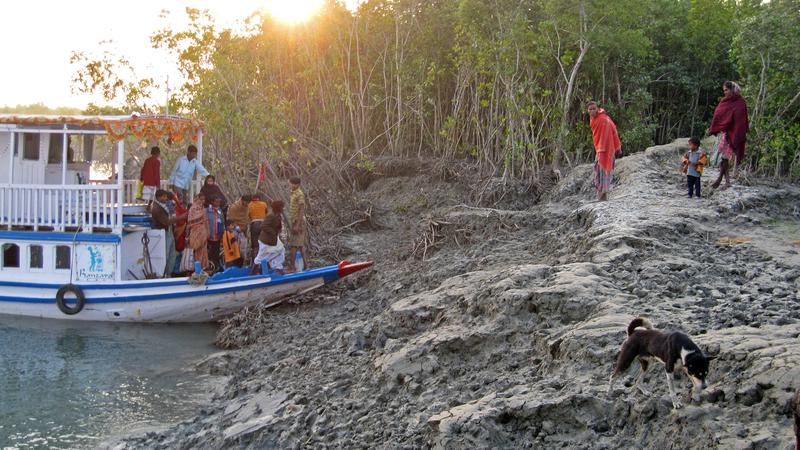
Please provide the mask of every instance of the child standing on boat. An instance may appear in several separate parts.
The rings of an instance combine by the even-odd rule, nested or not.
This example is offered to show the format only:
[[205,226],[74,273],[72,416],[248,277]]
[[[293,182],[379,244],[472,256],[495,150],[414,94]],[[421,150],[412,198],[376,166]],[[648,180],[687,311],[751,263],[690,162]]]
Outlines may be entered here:
[[149,203],[153,201],[156,192],[159,188],[160,184],[160,170],[161,166],[160,157],[160,150],[158,146],[152,147],[150,153],[152,155],[145,160],[140,172],[140,182],[142,182],[142,199]]
[[209,261],[213,266],[213,271],[217,271],[221,270],[221,263],[220,258],[222,237],[224,232],[224,222],[223,213],[221,208],[222,202],[222,198],[218,197],[212,197],[209,202],[210,204],[207,210],[207,215],[209,228],[208,243],[208,254]]
[[231,220],[226,221],[226,230],[222,236],[224,260],[226,269],[232,267],[241,267],[242,265],[243,259],[241,255],[239,243],[239,231],[237,225]]
[[269,207],[266,202],[262,201],[261,197],[257,192],[251,196],[251,200],[248,204],[248,215],[250,222],[250,243],[251,249],[250,254],[255,255],[259,250],[258,240],[262,223],[269,212]]
[[247,194],[243,194],[240,198],[229,207],[227,214],[227,218],[233,221],[235,225],[239,228],[238,236],[240,253],[243,261],[243,265],[247,265],[254,255],[250,251],[250,236],[249,231],[250,227],[249,204],[251,201],[251,195]]

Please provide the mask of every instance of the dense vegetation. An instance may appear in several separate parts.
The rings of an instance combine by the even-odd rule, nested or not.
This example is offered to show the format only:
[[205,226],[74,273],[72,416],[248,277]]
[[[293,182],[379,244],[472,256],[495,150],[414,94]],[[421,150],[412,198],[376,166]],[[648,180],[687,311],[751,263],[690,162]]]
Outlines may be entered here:
[[0,106],[0,113],[7,114],[40,114],[63,115],[72,115],[81,114],[82,112],[80,108],[63,107],[50,108],[42,103],[36,103],[32,104],[11,106]]
[[[171,98],[171,110],[195,115],[208,123],[208,148],[216,172],[228,179],[254,180],[257,160],[270,162],[271,167],[318,168],[341,176],[345,167],[371,170],[377,157],[394,156],[440,159],[465,158],[498,175],[535,178],[543,167],[570,165],[593,158],[584,102],[594,99],[607,109],[619,126],[624,149],[631,152],[678,137],[704,135],[725,80],[738,80],[750,107],[751,129],[747,153],[748,168],[778,176],[800,176],[800,63],[795,46],[800,40],[800,0],[773,0],[765,4],[751,0],[618,0],[610,3],[581,0],[366,0],[354,13],[333,0],[309,24],[286,26],[268,17],[254,16],[247,34],[217,29],[207,12],[187,9],[191,25],[185,30],[158,30],[152,37],[153,46],[170,49],[187,81]],[[77,87],[125,102],[127,107],[146,111],[149,94],[160,87],[154,81],[125,77],[124,56],[75,54]]]

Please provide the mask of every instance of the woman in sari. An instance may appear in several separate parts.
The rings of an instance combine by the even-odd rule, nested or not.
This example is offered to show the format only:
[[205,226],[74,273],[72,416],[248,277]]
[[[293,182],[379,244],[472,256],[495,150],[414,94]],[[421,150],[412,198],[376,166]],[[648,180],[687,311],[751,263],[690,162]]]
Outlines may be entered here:
[[608,192],[611,187],[615,162],[615,158],[621,156],[621,144],[615,123],[608,115],[604,109],[598,107],[596,102],[590,101],[587,105],[587,110],[590,116],[590,125],[592,132],[593,142],[596,153],[596,158],[594,166],[594,183],[597,195],[598,201],[606,201]]
[[205,179],[202,187],[200,192],[205,196],[206,200],[210,201],[211,199],[216,198],[221,198],[222,202],[221,207],[223,211],[227,214],[228,202],[226,197],[217,183],[214,175],[208,175]]
[[205,208],[205,196],[200,192],[195,198],[188,212],[188,233],[187,246],[193,250],[194,261],[200,262],[201,267],[204,269],[208,266],[208,259],[207,244],[209,233],[208,221]]
[[723,85],[723,96],[715,110],[711,125],[707,131],[708,135],[719,135],[717,151],[721,158],[719,176],[711,187],[718,188],[724,176],[726,184],[723,189],[730,187],[730,181],[729,177],[730,163],[734,156],[736,166],[741,163],[744,155],[746,135],[749,128],[747,108],[745,101],[741,95],[740,88],[736,82],[726,81]]
[[[186,239],[187,219],[185,218],[175,223],[173,229],[175,246],[177,254],[176,262],[173,268],[169,268],[173,274],[177,274],[181,272],[180,266],[182,259],[182,254],[186,246]],[[178,216],[183,216],[188,217],[188,211],[180,202],[179,198],[176,194],[171,192],[171,206],[175,210],[170,212]]]

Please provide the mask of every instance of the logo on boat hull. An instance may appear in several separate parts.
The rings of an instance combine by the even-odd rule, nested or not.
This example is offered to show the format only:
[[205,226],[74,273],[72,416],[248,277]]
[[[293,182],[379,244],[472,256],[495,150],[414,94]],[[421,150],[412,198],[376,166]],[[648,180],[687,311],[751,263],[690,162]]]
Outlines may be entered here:
[[78,244],[75,249],[77,260],[76,268],[78,281],[87,281],[91,282],[104,281],[111,281],[115,279],[116,259],[116,249],[114,245],[92,244]]

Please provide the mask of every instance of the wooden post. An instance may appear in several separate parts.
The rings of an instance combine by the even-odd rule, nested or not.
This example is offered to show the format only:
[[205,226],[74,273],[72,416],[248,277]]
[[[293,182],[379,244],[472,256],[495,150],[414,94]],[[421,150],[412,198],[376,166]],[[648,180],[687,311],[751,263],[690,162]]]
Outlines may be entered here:
[[116,271],[115,275],[116,281],[121,281],[122,277],[122,262],[121,241],[123,225],[124,193],[124,139],[120,139],[117,144],[117,209],[116,213],[117,217],[117,221],[116,225],[113,229],[113,233],[118,233],[120,237],[120,243],[116,245]]
[[120,233],[123,225],[123,210],[125,198],[124,197],[124,139],[120,139],[117,144],[117,203],[118,209],[116,213],[117,215],[117,223],[114,231]]
[[[68,143],[67,126],[65,123],[63,126],[64,132],[62,138],[62,185],[66,184],[67,163],[68,149]],[[56,135],[50,135],[52,140]]]
[[12,131],[10,134],[10,143],[9,162],[8,171],[9,175],[8,184],[11,185],[13,184],[14,167],[14,155],[16,148],[16,133]]
[[[197,134],[197,144],[196,146],[198,150],[197,159],[200,164],[204,166],[203,161],[203,133],[202,129],[198,129]],[[195,190],[190,193],[190,197],[189,201],[190,205],[196,193],[200,192],[201,186],[201,181],[199,176],[193,185]],[[193,172],[192,177],[196,176]]]
[[7,194],[5,191],[3,195],[4,197],[3,202],[5,206],[5,210],[1,211],[4,216],[8,217],[8,230],[12,229],[11,207],[13,196],[13,192],[12,185],[13,187],[14,164],[14,155],[16,148],[16,134],[18,133],[12,131],[10,134],[9,161],[9,169],[8,167],[9,174]]

